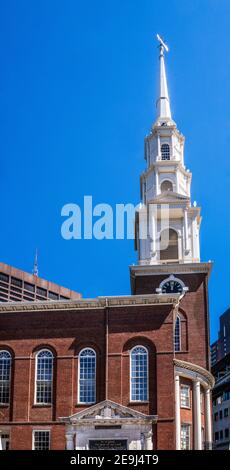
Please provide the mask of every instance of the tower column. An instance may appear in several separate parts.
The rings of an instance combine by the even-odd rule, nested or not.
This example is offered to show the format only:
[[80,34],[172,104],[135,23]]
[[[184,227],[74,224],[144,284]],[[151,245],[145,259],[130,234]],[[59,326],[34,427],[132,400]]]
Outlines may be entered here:
[[187,209],[185,209],[184,212],[184,224],[185,240],[185,252],[188,252],[188,224]]
[[200,383],[198,380],[193,383],[193,404],[194,410],[193,408],[194,418],[194,436],[195,450],[202,450],[202,443],[201,422],[201,409],[200,400],[201,400],[200,393]]
[[176,438],[176,450],[180,450],[181,448],[181,427],[180,408],[180,380],[179,375],[176,375],[175,378],[175,418]]
[[159,178],[158,169],[156,169],[155,172],[155,179],[156,191],[156,195],[160,194],[159,193]]
[[210,389],[206,389],[205,392],[205,439],[208,451],[212,449],[212,434],[211,415],[211,404],[210,393]]
[[179,174],[177,170],[176,173],[176,192],[179,193]]

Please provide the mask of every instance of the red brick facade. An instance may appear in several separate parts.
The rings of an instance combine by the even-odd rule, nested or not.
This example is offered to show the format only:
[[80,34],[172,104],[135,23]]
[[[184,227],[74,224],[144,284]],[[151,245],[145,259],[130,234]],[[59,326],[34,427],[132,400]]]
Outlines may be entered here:
[[[11,449],[32,449],[32,429],[51,429],[51,449],[65,449],[65,425],[60,422],[60,418],[69,416],[85,408],[77,403],[78,354],[83,347],[93,347],[97,354],[97,403],[107,399],[144,413],[158,416],[157,424],[153,426],[153,448],[162,449],[175,449],[174,369],[174,357],[209,370],[208,340],[207,273],[180,275],[184,282],[190,288],[178,307],[182,317],[182,350],[175,354],[173,332],[174,311],[178,296],[174,294],[167,302],[158,300],[160,296],[153,293],[165,276],[141,277],[135,280],[135,295],[131,297],[106,299],[88,302],[83,300],[78,302],[4,304],[0,309],[0,349],[8,349],[13,355],[13,365],[11,383],[11,397],[9,406],[0,406],[0,430],[9,429]],[[149,400],[144,403],[130,403],[130,366],[129,353],[132,347],[141,344],[149,350]],[[34,404],[35,385],[35,355],[38,350],[45,347],[50,349],[54,352],[53,406],[40,406]],[[191,411],[182,410],[187,419],[190,419]]]

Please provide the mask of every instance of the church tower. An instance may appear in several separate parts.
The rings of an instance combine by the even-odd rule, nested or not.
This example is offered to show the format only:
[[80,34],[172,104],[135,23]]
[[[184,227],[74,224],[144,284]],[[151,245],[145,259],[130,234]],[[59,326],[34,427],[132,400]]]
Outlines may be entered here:
[[138,266],[131,266],[131,277],[132,293],[137,293],[135,284],[135,278],[143,273],[168,273],[170,284],[165,285],[162,292],[163,284],[156,286],[150,293],[162,293],[166,289],[173,293],[184,292],[189,289],[182,281],[176,283],[174,273],[202,270],[202,263],[200,263],[200,244],[199,239],[201,219],[200,210],[195,201],[191,202],[191,187],[192,173],[186,168],[184,160],[184,145],[185,139],[178,129],[176,123],[172,117],[165,65],[165,55],[168,51],[168,48],[159,36],[159,91],[156,103],[156,119],[149,134],[145,137],[144,155],[146,163],[146,168],[140,177],[141,197],[142,202],[136,214],[136,233],[135,240],[138,253]]
[[[199,236],[201,219],[200,210],[191,200],[191,172],[186,168],[184,160],[184,137],[179,131],[172,116],[165,67],[165,53],[169,50],[159,36],[159,66],[160,72],[156,119],[149,134],[145,139],[145,152],[146,168],[141,177],[141,195],[142,201],[136,214],[136,248],[138,252],[138,264],[130,266],[131,290],[133,295],[146,300],[154,296],[159,305],[152,315],[156,322],[155,332],[165,331],[164,341],[156,343],[157,370],[163,374],[158,379],[159,389],[157,395],[156,411],[158,416],[157,433],[159,437],[167,432],[166,428],[168,425],[168,436],[173,435],[173,448],[178,450],[188,448],[200,450],[212,448],[211,404],[210,393],[214,380],[210,373],[208,283],[212,262],[200,262],[200,251]],[[168,400],[169,382],[165,388],[161,385],[170,368],[170,361],[161,365],[160,361],[167,353],[170,358],[174,376],[173,407],[171,411],[175,418],[171,429],[169,422],[166,427],[164,407]],[[160,303],[171,297],[177,298],[172,315],[160,315]],[[149,324],[142,322],[142,332],[149,334]],[[171,332],[171,342],[166,347],[166,339]],[[184,393],[187,393],[188,403],[184,402]]]
[[[165,66],[165,46],[163,42],[159,45],[159,65],[160,73],[159,94],[156,104],[157,116],[150,133],[145,139],[145,152],[146,168],[141,177],[141,193],[143,206],[141,207],[137,221],[137,244],[139,264],[144,265],[159,265],[171,263],[196,263],[200,261],[199,234],[201,220],[200,215],[200,208],[196,207],[196,203],[191,204],[191,185],[192,173],[185,167],[184,158],[184,137],[179,131],[175,122],[172,118]],[[141,222],[145,227],[140,227]],[[145,230],[147,220],[147,230]]]

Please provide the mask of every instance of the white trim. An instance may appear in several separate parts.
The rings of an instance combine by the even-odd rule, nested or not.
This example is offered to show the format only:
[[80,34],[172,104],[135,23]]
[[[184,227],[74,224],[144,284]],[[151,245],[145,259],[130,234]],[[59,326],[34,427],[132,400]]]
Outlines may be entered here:
[[33,429],[32,432],[32,450],[35,450],[34,446],[34,442],[35,432],[48,432],[49,434],[49,449],[50,451],[51,439],[51,431],[50,427],[49,429],[43,428],[44,429],[40,428],[39,428],[37,429]]
[[[45,348],[43,348],[36,351],[35,356],[35,368],[34,387],[34,404],[42,407],[43,406],[49,406],[53,404],[53,378],[54,360],[54,355],[51,349]],[[38,356],[42,351],[46,351],[51,353],[52,355],[52,369],[51,388],[51,401],[47,403],[48,402],[37,402],[37,364]]]
[[[184,282],[180,279],[174,276],[174,274],[171,274],[171,275],[164,279],[160,284],[158,288],[156,288],[156,292],[162,294],[162,289],[165,283],[169,282],[170,281],[178,282],[181,285],[183,293],[188,291],[188,287],[185,286]],[[169,295],[168,293],[167,295]]]
[[[191,387],[189,385],[181,383],[180,386],[180,408],[183,409],[191,409],[191,395],[190,397],[191,391]],[[182,389],[182,388],[186,388],[189,392],[188,397],[189,395],[189,404],[188,406],[184,405],[182,405],[181,395]]]
[[[182,340],[181,335],[182,337],[181,332],[181,318],[179,313],[177,313],[174,326],[174,352],[176,353],[181,351],[182,350],[181,343],[181,338]],[[175,346],[175,338],[176,326],[177,318],[179,318],[179,350],[176,351]]]
[[[130,387],[130,403],[144,403],[147,401],[149,401],[149,353],[148,349],[144,346],[140,344],[136,345],[130,350],[129,370],[130,369],[129,377]],[[132,353],[134,349],[138,348],[138,347],[142,348],[146,351],[147,357],[147,396],[146,400],[133,400],[132,397],[132,385],[131,381],[132,377]]]
[[[185,428],[185,426],[187,427],[189,432],[188,431],[189,436],[188,440],[189,444],[189,448],[185,450],[187,450],[191,450],[191,423],[182,422],[181,425],[181,433],[182,435],[182,429],[183,425]],[[180,435],[180,440],[182,440],[182,436]],[[182,450],[183,450],[185,449],[182,449],[182,446],[181,449]]]
[[[212,377],[211,373],[204,369],[203,368],[204,372],[203,374],[201,369],[199,372],[198,368],[202,369],[201,367],[194,364],[187,363],[191,367],[193,366],[197,368],[197,370],[195,370],[191,368],[187,368],[182,365],[177,364],[176,362],[183,362],[185,361],[180,361],[176,359],[174,359],[175,370],[175,374],[185,378],[188,379],[192,380],[192,382],[199,380],[201,384],[204,389],[210,388],[212,389],[214,385],[214,377]],[[207,376],[209,375],[210,377]]]
[[[161,140],[160,145],[160,161],[171,161],[172,153],[171,143],[170,143],[166,140]],[[165,157],[163,160],[162,147],[163,145],[167,145],[169,149],[169,158],[165,159]]]
[[[81,350],[78,355],[78,369],[77,388],[77,402],[82,405],[84,404],[88,405],[92,405],[96,403],[97,399],[97,355],[96,350],[90,347],[86,347],[82,349]],[[83,351],[86,351],[84,350],[89,350],[94,352],[95,356],[95,401],[91,402],[85,401],[87,402],[80,401],[80,358]]]
[[7,382],[9,385],[9,398],[8,402],[2,403],[4,402],[0,402],[0,406],[5,406],[10,405],[11,401],[11,387],[12,369],[12,358],[13,360],[12,354],[9,350],[5,349],[0,349],[0,353],[8,353],[10,357],[10,369],[9,380],[7,381],[1,380],[2,383]]

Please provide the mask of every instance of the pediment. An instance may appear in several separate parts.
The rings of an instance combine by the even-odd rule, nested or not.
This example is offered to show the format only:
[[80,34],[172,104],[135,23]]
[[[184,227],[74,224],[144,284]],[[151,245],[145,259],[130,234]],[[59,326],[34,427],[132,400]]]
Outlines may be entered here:
[[154,197],[154,201],[151,202],[158,203],[164,203],[173,202],[171,203],[185,202],[189,201],[189,198],[187,196],[181,195],[181,194],[169,191],[161,194],[155,198]]
[[82,411],[76,413],[72,415],[67,418],[62,419],[71,423],[81,422],[83,424],[85,420],[86,422],[93,421],[99,422],[102,421],[115,421],[127,419],[127,420],[144,419],[153,419],[153,416],[146,415],[140,412],[134,410],[122,405],[109,400],[105,400]]

